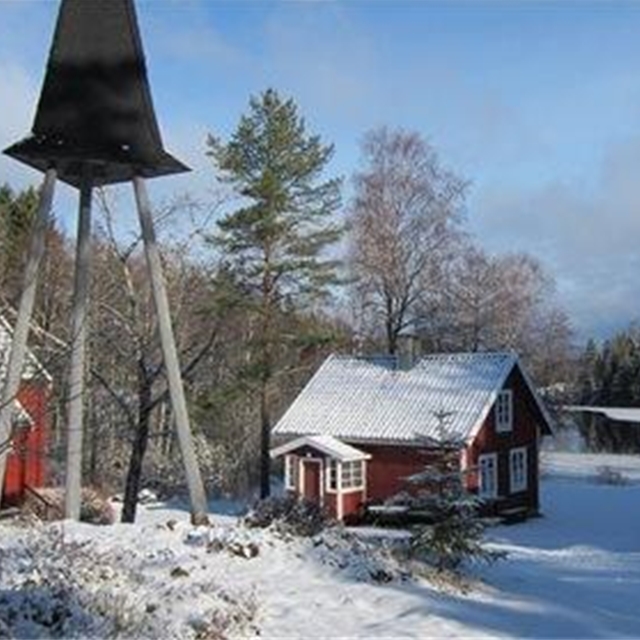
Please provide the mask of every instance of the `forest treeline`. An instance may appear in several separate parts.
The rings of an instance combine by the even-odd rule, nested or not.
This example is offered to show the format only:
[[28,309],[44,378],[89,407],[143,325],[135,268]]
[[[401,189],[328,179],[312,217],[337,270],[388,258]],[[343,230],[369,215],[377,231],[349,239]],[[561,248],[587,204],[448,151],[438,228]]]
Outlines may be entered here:
[[[632,324],[628,329],[618,332],[610,339],[598,344],[593,340],[589,340],[577,364],[577,375],[574,396],[579,404],[595,406],[640,407],[640,326]],[[595,451],[610,451],[624,453],[640,453],[640,425],[613,421],[597,414],[588,414],[581,417],[579,422],[584,439],[589,449]]]
[[[422,352],[514,350],[521,355],[537,384],[545,387],[590,378],[594,394],[606,378],[585,374],[592,361],[575,357],[570,321],[554,297],[554,279],[537,258],[523,253],[489,254],[467,231],[469,181],[448,168],[434,148],[418,132],[382,127],[363,135],[360,160],[351,177],[330,175],[333,146],[308,130],[295,102],[270,89],[253,98],[227,141],[211,133],[202,150],[211,159],[211,202],[194,202],[187,194],[155,208],[168,290],[199,459],[210,491],[240,495],[258,486],[268,493],[270,428],[329,352],[400,355],[409,335]],[[84,471],[85,483],[133,494],[143,485],[160,489],[180,485],[182,475],[141,242],[122,226],[133,214],[108,191],[95,193]],[[35,311],[32,344],[55,381],[53,454],[61,470],[65,414],[65,389],[74,247],[52,214]],[[15,318],[30,227],[37,201],[36,190],[16,191],[7,185],[0,188],[0,286],[3,313],[10,322]],[[595,359],[609,360],[594,347]],[[623,399],[636,402],[637,392]],[[136,517],[133,503],[127,517]]]

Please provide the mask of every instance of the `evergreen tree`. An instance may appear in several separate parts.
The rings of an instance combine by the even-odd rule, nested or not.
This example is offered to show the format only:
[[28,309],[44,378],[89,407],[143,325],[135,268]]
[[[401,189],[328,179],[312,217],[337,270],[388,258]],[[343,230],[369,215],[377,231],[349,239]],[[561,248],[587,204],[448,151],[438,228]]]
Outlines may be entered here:
[[256,357],[251,376],[259,386],[261,426],[261,497],[269,496],[271,410],[268,393],[269,384],[277,369],[276,347],[281,340],[276,320],[279,311],[284,304],[302,305],[311,298],[326,294],[329,286],[336,281],[337,263],[324,257],[324,250],[338,240],[342,230],[331,218],[340,204],[340,180],[323,181],[321,176],[333,153],[333,146],[322,144],[319,137],[307,133],[305,123],[292,99],[282,99],[275,90],[269,89],[259,96],[251,98],[248,113],[242,116],[236,129],[228,142],[209,136],[209,152],[221,174],[220,180],[229,185],[241,199],[239,207],[220,220],[214,240],[223,250],[226,263],[248,291],[245,302],[260,319],[255,341]]
[[[635,407],[640,406],[640,332],[637,326],[632,325],[629,329],[620,332],[600,346],[593,341],[589,341],[582,356],[578,378],[578,402],[585,405],[604,406]],[[599,451],[628,452],[640,450],[640,428],[636,425],[612,421],[600,415],[586,414],[580,418],[583,433],[591,450]]]
[[454,570],[466,559],[495,560],[498,556],[485,548],[482,541],[485,525],[484,520],[479,514],[480,500],[465,489],[465,472],[460,467],[460,453],[465,446],[464,442],[448,437],[446,430],[446,423],[451,414],[440,412],[436,414],[439,424],[438,446],[432,453],[430,461],[422,472],[412,477],[410,481],[424,489],[415,508],[427,516],[428,523],[414,527],[410,543],[412,551],[434,565],[438,571]]
[[31,229],[38,205],[38,195],[36,190],[32,188],[16,193],[6,184],[0,187],[0,289],[3,296],[13,304],[17,303],[21,289],[24,266],[29,243]]

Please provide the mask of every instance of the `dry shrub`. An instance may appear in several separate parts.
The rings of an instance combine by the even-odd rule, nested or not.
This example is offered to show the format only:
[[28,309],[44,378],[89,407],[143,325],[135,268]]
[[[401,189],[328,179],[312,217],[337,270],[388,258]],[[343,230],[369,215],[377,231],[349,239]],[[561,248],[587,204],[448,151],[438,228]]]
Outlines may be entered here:
[[[41,521],[53,521],[63,519],[65,514],[64,507],[64,490],[60,488],[37,489],[37,492],[29,493],[23,507],[26,512],[36,515]],[[103,525],[112,524],[115,520],[115,512],[107,496],[95,488],[87,487],[82,489],[81,497],[80,518],[82,522]]]
[[252,527],[266,528],[272,526],[279,532],[306,537],[314,536],[323,530],[328,523],[328,518],[320,506],[307,500],[301,500],[291,496],[285,497],[271,497],[257,502],[244,521],[247,526]]

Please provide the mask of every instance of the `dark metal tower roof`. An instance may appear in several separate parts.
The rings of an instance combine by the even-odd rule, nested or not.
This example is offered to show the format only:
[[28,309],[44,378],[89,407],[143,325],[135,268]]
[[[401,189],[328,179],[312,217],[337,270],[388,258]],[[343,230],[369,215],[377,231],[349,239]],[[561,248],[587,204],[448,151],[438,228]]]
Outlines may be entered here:
[[135,175],[152,177],[185,171],[189,169],[164,150],[153,107],[133,0],[62,0],[46,72],[31,136],[6,149],[5,153],[42,171],[55,165],[60,179],[76,187],[80,185],[83,164],[91,163],[94,184],[100,185],[129,180]]

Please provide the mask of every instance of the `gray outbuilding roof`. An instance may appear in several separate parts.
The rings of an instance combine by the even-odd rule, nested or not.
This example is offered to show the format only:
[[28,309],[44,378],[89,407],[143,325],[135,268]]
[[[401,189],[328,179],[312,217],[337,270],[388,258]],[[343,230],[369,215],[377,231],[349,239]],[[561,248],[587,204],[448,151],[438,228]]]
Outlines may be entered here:
[[[11,345],[13,338],[13,329],[5,318],[0,315],[0,384],[4,384],[10,353]],[[51,382],[51,377],[38,360],[30,349],[27,349],[22,374],[22,380],[32,379],[40,375]]]
[[320,451],[331,458],[344,462],[371,459],[370,455],[342,442],[334,437],[326,435],[305,435],[273,449],[269,452],[272,458],[276,458],[302,447],[307,446]]
[[[511,353],[464,353],[433,355],[422,358],[410,370],[398,370],[383,360],[373,361],[355,357],[329,356],[273,429],[274,436],[317,434],[327,435],[353,442],[409,442],[440,441],[443,435],[438,414],[445,416],[446,439],[470,441],[477,433],[514,367],[519,367],[517,357]],[[546,421],[547,415],[524,372],[520,369]]]

